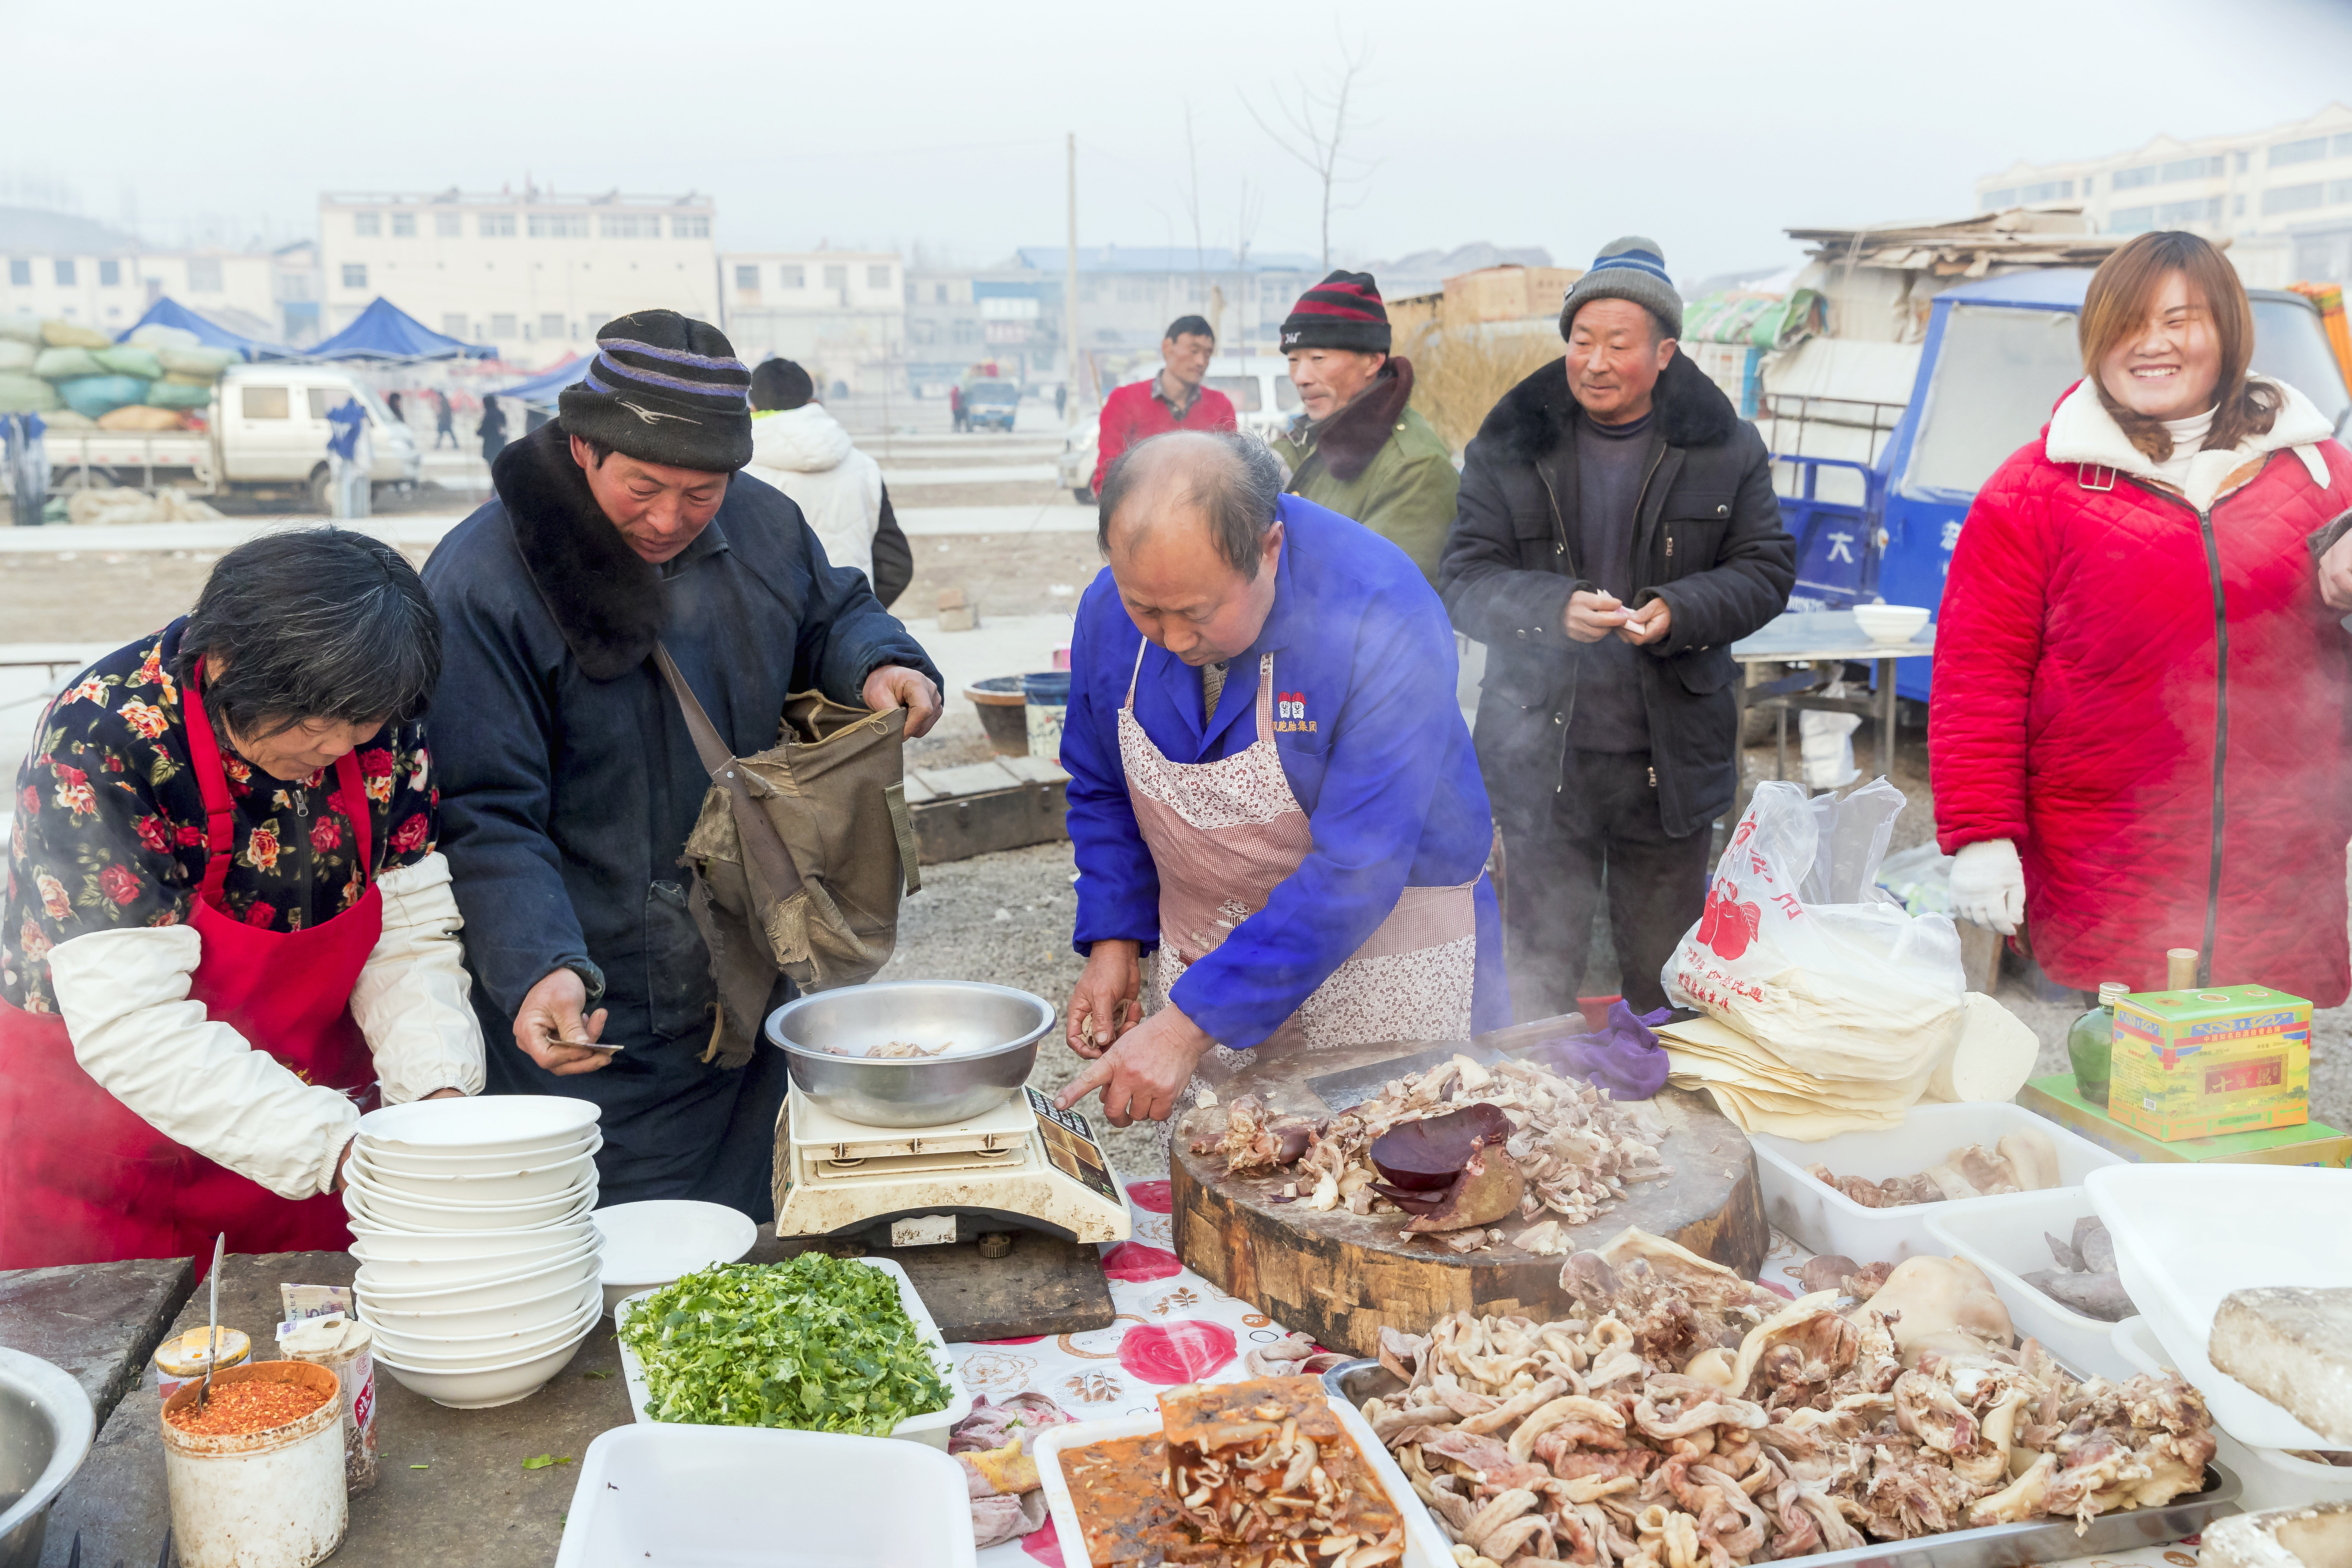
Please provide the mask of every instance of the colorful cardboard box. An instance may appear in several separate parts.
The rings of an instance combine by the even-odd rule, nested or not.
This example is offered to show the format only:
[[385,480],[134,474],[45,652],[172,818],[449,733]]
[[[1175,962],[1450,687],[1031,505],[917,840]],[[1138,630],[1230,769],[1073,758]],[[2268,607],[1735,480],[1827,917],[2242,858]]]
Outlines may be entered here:
[[2116,1006],[2108,1114],[2116,1121],[2166,1142],[2304,1124],[2308,1121],[2311,1005],[2305,1000],[2257,984],[2130,994]]
[[2166,1142],[2122,1124],[2080,1097],[2071,1071],[2029,1080],[2014,1099],[2016,1103],[2134,1163],[2245,1163],[2340,1168],[2352,1167],[2352,1135],[2321,1122]]

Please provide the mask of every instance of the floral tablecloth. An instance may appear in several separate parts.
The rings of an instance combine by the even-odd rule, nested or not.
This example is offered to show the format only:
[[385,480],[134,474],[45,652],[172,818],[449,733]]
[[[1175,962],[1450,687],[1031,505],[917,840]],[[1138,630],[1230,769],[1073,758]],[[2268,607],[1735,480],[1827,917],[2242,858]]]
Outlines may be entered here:
[[[1116,1315],[1108,1328],[1079,1333],[950,1345],[949,1349],[968,1388],[996,1402],[1021,1393],[1043,1394],[1080,1422],[1155,1411],[1159,1390],[1186,1382],[1234,1382],[1247,1375],[1243,1358],[1253,1346],[1272,1343],[1286,1331],[1255,1305],[1222,1292],[1183,1266],[1173,1250],[1168,1181],[1128,1183],[1134,1236],[1128,1241],[1105,1246],[1101,1252]],[[1087,1568],[1081,1551],[1066,1558],[1051,1520],[1040,1531],[978,1553],[981,1568]],[[2197,1548],[2186,1542],[2074,1561],[2079,1568],[2197,1568]],[[1807,1256],[1777,1235],[1760,1282],[1794,1295],[1789,1272]]]

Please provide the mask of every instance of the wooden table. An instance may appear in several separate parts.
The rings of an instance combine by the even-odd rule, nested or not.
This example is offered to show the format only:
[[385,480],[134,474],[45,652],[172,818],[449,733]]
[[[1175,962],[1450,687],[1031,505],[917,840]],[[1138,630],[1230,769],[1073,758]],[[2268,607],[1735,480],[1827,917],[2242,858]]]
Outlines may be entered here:
[[[1735,686],[1743,730],[1748,708],[1777,709],[1780,716],[1777,764],[1778,776],[1786,779],[1786,713],[1791,710],[1843,712],[1878,720],[1877,767],[1880,773],[1892,776],[1896,730],[1895,663],[1906,658],[1933,658],[1936,629],[1931,623],[1906,643],[1876,642],[1863,632],[1850,612],[1789,612],[1731,647],[1733,658],[1743,667],[1741,679]],[[1816,682],[1804,692],[1773,692],[1758,699],[1749,696],[1744,667],[1763,662],[1801,663],[1813,666]],[[1833,676],[1834,666],[1850,661],[1874,663],[1877,691],[1869,698],[1831,698],[1809,694]],[[1752,791],[1748,776],[1743,752],[1738,790],[1729,819],[1735,823],[1743,816]]]

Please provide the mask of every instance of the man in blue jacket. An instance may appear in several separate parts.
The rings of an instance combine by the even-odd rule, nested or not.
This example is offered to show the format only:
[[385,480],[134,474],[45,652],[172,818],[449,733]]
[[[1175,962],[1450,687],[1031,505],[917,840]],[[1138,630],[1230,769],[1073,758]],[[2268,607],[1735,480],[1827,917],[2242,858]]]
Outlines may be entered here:
[[[1062,749],[1078,878],[1076,946],[1088,960],[1067,1010],[1070,1046],[1095,1061],[1062,1094],[1066,1108],[1098,1088],[1113,1125],[1170,1117],[1196,1074],[1214,1082],[1248,1051],[1463,1037],[1508,1021],[1496,901],[1485,870],[1492,833],[1488,801],[1454,697],[1455,646],[1442,604],[1409,556],[1365,527],[1283,490],[1280,463],[1254,437],[1180,431],[1133,447],[1104,478],[1098,540],[1109,563],[1080,602]],[[1149,1000],[1143,1000],[1142,954],[1157,947]]]
[[[602,1105],[601,1190],[605,1202],[698,1198],[769,1218],[773,1130],[786,1082],[782,1052],[752,1049],[750,1035],[715,1031],[710,957],[689,913],[681,853],[711,781],[650,657],[657,637],[736,756],[772,747],[787,694],[818,688],[838,702],[908,710],[908,735],[928,731],[940,710],[937,673],[914,638],[875,600],[858,571],[831,566],[792,500],[738,470],[752,455],[748,373],[717,329],[670,311],[651,310],[607,323],[588,376],[562,395],[561,417],[506,449],[492,471],[498,495],[444,540],[423,574],[444,626],[444,662],[431,740],[441,779],[444,832],[487,1038],[488,1092],[573,1094]],[[792,994],[780,976],[770,1006]]]

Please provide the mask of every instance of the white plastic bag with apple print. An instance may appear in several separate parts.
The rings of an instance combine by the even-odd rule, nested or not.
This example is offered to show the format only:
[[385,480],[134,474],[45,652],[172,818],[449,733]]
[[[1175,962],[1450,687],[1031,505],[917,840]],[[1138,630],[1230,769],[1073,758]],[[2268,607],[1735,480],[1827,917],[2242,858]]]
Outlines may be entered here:
[[1964,1013],[1965,983],[1958,935],[1948,915],[1912,915],[1874,883],[1906,797],[1883,776],[1841,798],[1828,794],[1810,800],[1796,784],[1761,783],[1718,863],[1703,913],[1661,975],[1670,1000],[1704,1011],[1759,1043],[1795,1072],[1822,1079],[1923,1086],[1935,1063],[1958,1037]]

